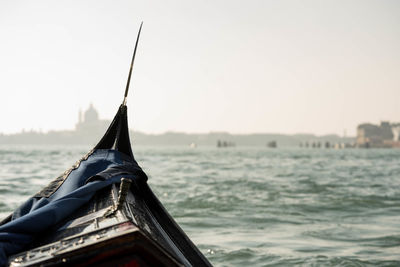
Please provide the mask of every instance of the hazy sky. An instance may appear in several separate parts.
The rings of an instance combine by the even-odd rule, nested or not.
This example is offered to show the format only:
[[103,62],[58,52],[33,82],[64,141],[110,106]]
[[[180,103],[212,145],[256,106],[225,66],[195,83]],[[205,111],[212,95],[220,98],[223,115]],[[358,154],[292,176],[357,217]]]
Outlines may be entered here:
[[128,103],[130,129],[152,133],[171,131],[197,132],[224,131],[235,133],[306,133],[327,134],[332,133],[354,135],[357,124],[367,121],[377,123],[381,120],[400,121],[400,1],[352,1],[346,0],[320,1],[214,0],[184,1],[101,1],[42,0],[30,1],[0,0],[0,132],[11,133],[25,130],[73,129],[78,118],[79,109],[86,110],[91,102],[98,109],[101,119],[111,119],[122,101],[130,61],[139,24],[143,20],[144,24],[137,54]]

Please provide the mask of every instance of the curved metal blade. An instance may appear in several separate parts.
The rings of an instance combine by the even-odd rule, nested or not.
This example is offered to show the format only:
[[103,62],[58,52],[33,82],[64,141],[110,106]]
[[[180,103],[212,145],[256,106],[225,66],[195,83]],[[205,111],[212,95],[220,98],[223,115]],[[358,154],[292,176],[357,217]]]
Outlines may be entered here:
[[137,49],[138,44],[141,31],[143,23],[142,21],[138,32],[138,33],[135,46],[133,55],[131,63],[128,77],[125,91],[123,103],[121,104],[126,105],[127,99],[130,83],[134,61]]

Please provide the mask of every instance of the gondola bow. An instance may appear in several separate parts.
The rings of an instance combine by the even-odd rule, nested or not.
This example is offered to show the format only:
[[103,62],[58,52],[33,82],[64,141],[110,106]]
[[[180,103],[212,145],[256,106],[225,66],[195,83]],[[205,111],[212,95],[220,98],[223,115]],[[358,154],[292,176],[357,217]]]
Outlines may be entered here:
[[147,176],[134,158],[129,137],[126,100],[133,64],[140,32],[139,31],[123,103],[119,108],[108,129],[98,144],[75,164],[38,193],[29,199],[4,220],[0,226],[0,266],[31,266],[35,265],[48,266],[62,265],[71,266],[212,266],[168,213],[147,184]]

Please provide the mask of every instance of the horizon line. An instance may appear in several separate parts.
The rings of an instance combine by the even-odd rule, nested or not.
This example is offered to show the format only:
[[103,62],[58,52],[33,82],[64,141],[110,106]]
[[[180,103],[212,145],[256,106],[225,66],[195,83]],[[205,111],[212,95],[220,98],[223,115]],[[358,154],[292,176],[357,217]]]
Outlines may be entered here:
[[[288,133],[270,132],[258,132],[238,133],[226,131],[212,130],[205,132],[190,132],[175,130],[168,130],[163,132],[155,133],[147,132],[130,128],[129,131],[135,132],[140,134],[149,135],[158,135],[175,134],[198,135],[223,134],[243,136],[244,135],[272,135],[293,136],[306,135],[310,135],[318,137],[331,136],[336,136],[342,138],[354,138],[357,136],[343,136],[339,134],[333,133],[323,134],[319,134],[307,132]],[[23,129],[18,132],[6,133],[0,132],[0,136],[10,136],[24,134],[41,134],[45,135],[51,133],[74,133],[79,132],[75,129],[49,130],[45,131],[34,129],[27,130]]]

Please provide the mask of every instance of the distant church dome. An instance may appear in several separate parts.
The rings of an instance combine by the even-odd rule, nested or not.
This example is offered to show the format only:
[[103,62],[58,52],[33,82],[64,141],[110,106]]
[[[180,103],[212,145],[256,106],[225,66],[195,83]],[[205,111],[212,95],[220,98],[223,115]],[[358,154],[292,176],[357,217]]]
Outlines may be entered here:
[[99,120],[98,117],[98,113],[94,108],[92,104],[90,104],[90,106],[88,110],[84,113],[84,122],[95,122]]

